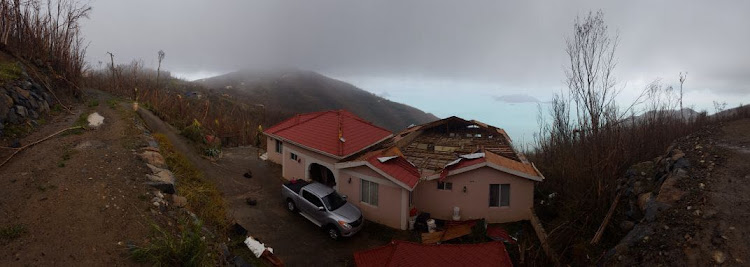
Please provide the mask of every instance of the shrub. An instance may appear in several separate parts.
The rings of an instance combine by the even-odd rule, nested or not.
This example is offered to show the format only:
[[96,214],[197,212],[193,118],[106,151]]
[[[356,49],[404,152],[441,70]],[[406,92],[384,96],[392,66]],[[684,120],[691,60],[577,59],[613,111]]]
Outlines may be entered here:
[[205,239],[201,234],[202,223],[198,222],[191,222],[186,218],[182,218],[179,222],[178,226],[179,230],[178,234],[172,233],[160,227],[156,224],[151,224],[152,228],[152,234],[150,242],[146,245],[142,247],[135,247],[131,249],[131,257],[138,262],[149,262],[154,264],[154,266],[208,266],[212,261]]

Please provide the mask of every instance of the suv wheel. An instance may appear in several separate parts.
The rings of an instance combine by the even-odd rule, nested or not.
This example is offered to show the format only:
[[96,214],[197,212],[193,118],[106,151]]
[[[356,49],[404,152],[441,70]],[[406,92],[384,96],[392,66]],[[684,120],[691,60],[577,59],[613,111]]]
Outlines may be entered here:
[[338,229],[334,226],[329,226],[327,229],[327,233],[331,239],[336,240],[337,240],[340,238],[340,234]]
[[291,199],[288,199],[287,202],[287,209],[292,212],[296,212],[297,208],[296,210],[296,205],[294,203]]

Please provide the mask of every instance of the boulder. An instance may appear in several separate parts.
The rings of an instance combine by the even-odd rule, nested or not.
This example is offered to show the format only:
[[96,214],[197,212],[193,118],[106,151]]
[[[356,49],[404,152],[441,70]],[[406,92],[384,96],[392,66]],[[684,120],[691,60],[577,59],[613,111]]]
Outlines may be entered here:
[[645,211],[647,206],[648,202],[650,202],[652,198],[652,192],[649,192],[641,194],[638,197],[638,207],[642,210],[640,211]]
[[7,115],[12,107],[13,107],[13,100],[10,96],[6,95],[4,90],[0,90],[0,121],[3,121],[7,119]]
[[15,111],[19,118],[25,118],[29,116],[27,109],[23,106],[18,105],[16,106],[15,107]]
[[150,185],[150,186],[154,187],[164,193],[170,194],[174,194],[176,191],[174,184],[176,179],[175,178],[171,171],[164,170],[154,175],[148,174],[145,176],[150,180],[146,184]]
[[678,188],[677,187],[677,183],[682,179],[688,177],[687,173],[684,169],[679,169],[676,171],[665,180],[660,189],[656,200],[660,202],[668,204],[672,204],[680,200],[684,196],[686,192]]
[[30,92],[27,90],[22,89],[18,87],[13,87],[13,90],[10,91],[11,95],[11,96],[17,104],[21,103],[29,99],[30,97]]
[[678,149],[674,149],[672,152],[672,154],[671,158],[673,162],[677,161],[679,159],[683,158],[685,155],[685,153]]
[[7,114],[6,121],[12,124],[16,124],[20,122],[20,120],[18,116],[15,111],[15,107],[12,107]]
[[158,152],[146,150],[140,153],[139,156],[147,163],[160,168],[165,168],[167,167],[164,159],[162,155]]
[[627,232],[633,229],[635,225],[635,223],[631,221],[625,220],[627,221],[622,221],[619,226],[620,226],[621,230]]

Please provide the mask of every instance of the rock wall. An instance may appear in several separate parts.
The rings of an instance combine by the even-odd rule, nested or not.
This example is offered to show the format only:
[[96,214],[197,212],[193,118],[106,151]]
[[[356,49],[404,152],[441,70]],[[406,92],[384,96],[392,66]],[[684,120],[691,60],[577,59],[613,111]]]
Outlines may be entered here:
[[43,114],[49,112],[54,103],[53,97],[41,84],[30,77],[24,68],[22,71],[19,79],[5,82],[0,82],[0,136],[3,136],[3,130],[6,125],[13,124],[20,124],[29,121],[35,121]]

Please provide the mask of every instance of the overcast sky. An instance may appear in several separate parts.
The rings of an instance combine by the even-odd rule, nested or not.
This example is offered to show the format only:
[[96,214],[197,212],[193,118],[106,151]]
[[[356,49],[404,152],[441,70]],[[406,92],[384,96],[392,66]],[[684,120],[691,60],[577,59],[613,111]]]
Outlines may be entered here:
[[[665,84],[676,84],[679,71],[690,72],[685,86],[687,103],[712,111],[712,100],[727,101],[731,106],[750,99],[750,1],[404,1],[277,1],[158,1],[148,0],[106,1],[92,1],[93,13],[82,27],[89,43],[88,57],[93,66],[108,59],[104,52],[112,51],[119,62],[141,59],[148,65],[155,67],[156,52],[162,48],[166,53],[164,68],[184,77],[194,79],[244,68],[294,67],[316,71],[348,82],[393,100],[410,104],[439,116],[461,114],[461,110],[473,109],[476,118],[504,126],[506,118],[494,114],[491,107],[479,110],[470,103],[493,99],[496,103],[520,105],[531,97],[544,101],[563,88],[565,58],[564,39],[571,31],[575,16],[601,9],[612,32],[618,31],[621,41],[617,55],[619,62],[616,74],[627,97],[655,78],[661,78]],[[466,102],[452,110],[429,103],[438,102],[460,90],[477,98],[462,95]],[[530,112],[536,109],[534,104],[528,104]],[[535,122],[536,113],[529,117]]]

